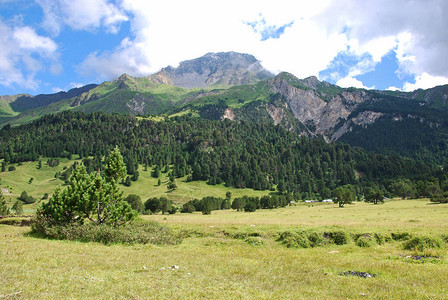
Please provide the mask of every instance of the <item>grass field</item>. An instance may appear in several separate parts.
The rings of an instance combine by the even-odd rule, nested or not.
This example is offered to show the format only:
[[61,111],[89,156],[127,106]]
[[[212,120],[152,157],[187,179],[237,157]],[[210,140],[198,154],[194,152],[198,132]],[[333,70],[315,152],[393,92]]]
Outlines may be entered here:
[[[196,198],[200,199],[207,196],[224,197],[229,190],[233,197],[250,196],[262,196],[268,194],[270,191],[257,191],[250,189],[239,189],[226,187],[222,184],[218,185],[209,185],[204,182],[186,182],[186,177],[174,180],[179,188],[173,191],[168,191],[167,186],[169,180],[167,174],[161,173],[161,185],[158,187],[158,179],[151,177],[151,169],[145,172],[143,167],[139,167],[139,172],[140,176],[138,182],[132,182],[131,187],[120,186],[126,196],[130,194],[136,194],[140,196],[143,202],[152,197],[166,197],[180,206],[184,203]],[[42,159],[43,164],[41,169],[37,169],[37,162],[25,162],[19,166],[16,164],[7,164],[6,170],[11,165],[15,166],[16,171],[10,171],[0,172],[1,187],[8,191],[3,193],[7,202],[11,207],[23,190],[34,197],[38,200],[46,193],[51,195],[58,185],[63,186],[64,182],[54,177],[55,173],[63,171],[63,167],[69,167],[75,160],[60,159],[60,164],[55,167],[50,167],[46,165],[46,159]],[[37,202],[29,205],[24,205],[25,213],[32,213],[40,204]],[[29,183],[30,178],[33,178],[32,183]]]
[[[2,258],[2,267],[0,271],[0,297],[8,299],[117,298],[132,299],[322,299],[448,299],[448,289],[446,282],[448,268],[447,245],[421,253],[436,257],[431,259],[412,259],[405,256],[420,254],[403,248],[401,241],[391,241],[384,244],[362,248],[351,242],[345,245],[329,245],[306,249],[288,248],[276,241],[279,233],[288,230],[342,230],[352,233],[381,233],[406,232],[413,235],[439,236],[448,233],[448,204],[434,205],[425,200],[387,201],[383,206],[360,203],[340,209],[333,204],[304,204],[271,210],[259,210],[253,213],[229,211],[213,211],[211,215],[204,216],[199,213],[143,216],[144,220],[156,220],[184,235],[183,243],[173,246],[137,245],[117,245],[107,246],[100,244],[41,239],[28,235],[29,227],[17,227],[0,225],[0,254]],[[373,278],[340,275],[348,271],[366,272],[377,276]],[[180,268],[170,269],[174,264]]]

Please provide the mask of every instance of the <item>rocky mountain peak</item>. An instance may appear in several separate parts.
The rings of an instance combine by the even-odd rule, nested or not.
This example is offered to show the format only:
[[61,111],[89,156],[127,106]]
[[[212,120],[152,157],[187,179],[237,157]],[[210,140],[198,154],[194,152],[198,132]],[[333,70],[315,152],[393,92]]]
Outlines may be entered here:
[[201,57],[191,60],[181,62],[177,68],[171,66],[164,68],[160,71],[150,76],[151,81],[158,83],[166,83],[185,88],[191,88],[198,87],[202,88],[214,85],[226,85],[224,86],[235,85],[250,84],[261,80],[273,77],[272,73],[262,67],[261,63],[252,55],[235,52],[219,52],[217,53],[208,53]]

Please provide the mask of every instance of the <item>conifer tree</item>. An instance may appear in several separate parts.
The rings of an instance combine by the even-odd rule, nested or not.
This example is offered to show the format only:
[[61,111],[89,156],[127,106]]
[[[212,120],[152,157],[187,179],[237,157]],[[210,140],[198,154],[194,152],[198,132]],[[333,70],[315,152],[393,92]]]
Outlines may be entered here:
[[116,227],[124,224],[134,219],[137,214],[123,198],[123,193],[118,189],[117,181],[122,180],[126,173],[126,169],[119,151],[116,147],[105,160],[106,165],[105,170],[106,176],[103,177],[99,172],[88,174],[85,167],[82,163],[74,169],[69,180],[69,185],[66,189],[62,190],[58,187],[49,201],[40,208],[37,213],[37,221],[42,223],[41,226],[62,225],[73,223],[82,223],[88,220],[96,224],[106,224]]

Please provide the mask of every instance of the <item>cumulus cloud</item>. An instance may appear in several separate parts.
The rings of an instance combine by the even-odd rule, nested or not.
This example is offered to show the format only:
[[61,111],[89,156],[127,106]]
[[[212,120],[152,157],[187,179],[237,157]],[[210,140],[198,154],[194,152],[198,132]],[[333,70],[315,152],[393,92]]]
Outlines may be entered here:
[[395,1],[381,0],[370,1],[338,0],[331,3],[323,13],[315,19],[325,26],[328,32],[345,32],[349,41],[349,46],[352,51],[359,54],[369,53],[375,62],[379,61],[380,57],[391,50],[395,51],[400,67],[399,71],[414,76],[416,80],[414,87],[424,87],[419,84],[425,82],[418,78],[425,72],[431,74],[432,78],[444,78],[444,82],[448,84],[448,60],[444,59],[448,48],[448,20],[445,16],[448,9],[448,2],[443,0],[412,1],[408,0],[399,0]]
[[426,89],[431,88],[435,86],[447,84],[448,82],[446,77],[440,76],[433,76],[425,72],[415,77],[416,82],[412,83],[406,82],[403,87],[404,92],[405,91],[413,91],[417,89]]
[[[314,75],[327,66],[338,52],[346,48],[344,35],[337,33],[328,34],[309,19],[323,10],[328,0],[308,2],[284,1],[242,1],[230,0],[224,5],[219,6],[203,0],[189,1],[162,1],[156,2],[124,0],[122,7],[130,17],[132,36],[126,43],[107,53],[92,53],[80,67],[86,73],[98,67],[105,71],[98,74],[104,79],[113,77],[124,71],[128,64],[131,75],[146,75],[168,65],[176,66],[180,61],[201,56],[208,52],[235,51],[253,54],[269,69],[275,72],[287,70],[300,77]],[[268,38],[264,34],[273,28],[282,30],[273,38]],[[258,24],[254,28],[249,23],[262,19],[263,27]],[[122,67],[110,67],[111,63]]]
[[55,35],[58,35],[64,25],[76,30],[82,30],[93,31],[103,26],[107,30],[112,33],[116,33],[118,30],[121,23],[128,20],[128,18],[124,12],[115,4],[109,1],[105,0],[35,0],[42,7],[44,14],[44,27]]
[[348,76],[339,80],[338,80],[336,84],[341,87],[346,88],[353,87],[357,88],[370,89],[375,89],[375,87],[367,87],[359,80],[351,76]]
[[126,38],[122,41],[120,46],[110,52],[101,53],[93,52],[82,62],[78,68],[78,72],[88,77],[92,77],[98,80],[107,80],[118,76],[124,73],[130,74],[134,76],[143,76],[151,73],[150,62],[145,45],[145,43],[130,40]]
[[209,1],[162,1],[124,0],[120,7],[130,20],[133,36],[108,53],[92,53],[80,68],[85,73],[94,72],[95,67],[101,69],[99,76],[104,79],[113,77],[125,72],[135,75],[146,75],[168,65],[177,65],[180,61],[197,57],[212,51],[238,51],[254,54],[271,72],[288,71],[299,77],[317,75],[330,67],[336,57],[344,52],[357,57],[358,62],[350,67],[347,74],[332,72],[333,80],[358,84],[353,77],[372,71],[385,55],[392,51],[396,55],[399,65],[398,73],[416,76],[415,88],[424,82],[417,77],[426,72],[439,79],[448,77],[448,61],[442,59],[448,47],[448,22],[443,13],[448,10],[448,2],[441,0],[418,1],[400,0],[391,2],[387,0],[365,1],[346,0],[336,1],[325,0],[309,2],[297,1],[240,1],[230,0],[221,6],[212,5]]
[[57,47],[56,43],[48,37],[39,36],[32,28],[28,27],[22,27],[14,29],[13,34],[13,38],[18,42],[18,46],[22,49],[27,49],[36,51],[46,55],[50,54],[56,51]]
[[[109,80],[124,73],[136,76],[148,75],[168,65],[176,66],[180,61],[198,57],[208,52],[235,51],[253,54],[272,72],[289,71],[301,79],[312,75],[319,76],[326,69],[326,77],[345,86],[366,87],[355,77],[373,71],[386,55],[394,54],[398,62],[397,74],[403,78],[415,77],[415,82],[407,82],[401,89],[419,88],[448,82],[448,61],[444,58],[448,49],[448,20],[445,16],[448,10],[448,0],[413,1],[409,0],[377,0],[369,1],[347,0],[324,0],[306,1],[284,0],[249,0],[245,1],[229,0],[221,4],[207,0],[176,1],[118,0],[35,0],[43,9],[43,27],[56,36],[66,27],[76,30],[117,33],[124,21],[130,24],[130,34],[114,48],[106,51],[93,50],[77,68],[80,73],[96,80]],[[51,39],[38,35],[30,28],[23,28],[13,36],[9,33],[0,37],[2,42],[12,38],[24,54],[9,61],[15,69],[20,69],[14,62],[20,61],[33,74],[44,67],[42,58],[57,52],[57,47]],[[53,62],[50,71],[61,72],[61,66]],[[6,51],[0,54],[0,58],[13,55]],[[35,55],[26,55],[24,51],[31,52]]]
[[51,70],[57,71],[60,64],[58,60],[59,55],[57,51],[58,48],[55,42],[49,38],[37,34],[34,29],[26,26],[18,27],[13,27],[6,24],[0,20],[0,42],[2,49],[0,52],[0,84],[7,87],[16,86],[32,89],[36,89],[39,83],[36,77],[36,73],[45,69],[47,64]]

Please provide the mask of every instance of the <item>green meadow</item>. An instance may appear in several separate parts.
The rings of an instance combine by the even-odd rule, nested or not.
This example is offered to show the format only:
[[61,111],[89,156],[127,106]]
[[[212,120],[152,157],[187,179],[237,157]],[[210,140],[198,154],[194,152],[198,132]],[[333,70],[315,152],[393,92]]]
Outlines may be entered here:
[[[140,216],[138,222],[157,222],[168,229],[181,242],[170,245],[138,244],[118,244],[106,245],[99,243],[47,239],[31,234],[31,227],[8,226],[10,218],[0,220],[0,253],[2,260],[0,271],[0,299],[58,299],[85,298],[108,299],[112,298],[133,299],[409,299],[448,299],[448,289],[446,282],[448,267],[448,204],[432,204],[428,199],[408,200],[393,199],[379,205],[358,202],[341,208],[332,203],[300,203],[282,208],[249,213],[232,210],[212,211],[211,215],[203,215],[199,212],[188,214],[157,214]],[[204,182],[186,182],[185,178],[176,179],[177,189],[169,193],[167,187],[168,179],[163,172],[158,186],[158,179],[151,177],[151,171],[140,167],[140,178],[129,187],[121,186],[125,196],[129,194],[139,194],[143,201],[151,197],[167,197],[179,206],[189,200],[209,196],[224,197],[229,190],[233,198],[245,195],[260,196],[270,192],[228,188],[222,185],[208,185]],[[38,199],[36,203],[24,206],[26,214],[32,214],[38,206],[43,194],[52,192],[62,181],[53,176],[74,162],[63,158],[57,167],[47,167],[45,158],[41,169],[37,169],[37,162],[29,162],[14,166],[17,170],[1,172],[0,176],[7,204],[12,205],[23,190]],[[329,235],[340,232],[346,239],[343,243],[330,242]],[[320,240],[316,244],[312,238]]]
[[[161,173],[160,180],[162,184],[158,185],[158,178],[152,178],[150,167],[146,172],[141,165],[138,171],[140,175],[138,181],[132,183],[130,187],[120,185],[125,197],[130,194],[135,194],[140,196],[143,202],[152,197],[165,197],[172,201],[179,206],[184,203],[194,199],[200,199],[207,196],[224,197],[229,190],[233,197],[250,196],[262,196],[268,194],[270,191],[256,191],[252,189],[238,189],[224,186],[224,184],[214,185],[209,185],[204,182],[198,181],[186,183],[186,177],[176,179],[175,182],[178,187],[173,191],[169,191],[167,187],[169,179],[166,173]],[[0,180],[6,202],[11,206],[17,199],[24,190],[37,200],[35,204],[24,205],[25,213],[31,213],[40,205],[39,201],[46,192],[51,196],[54,190],[59,186],[64,187],[64,181],[55,178],[55,173],[64,171],[64,167],[72,165],[75,160],[59,159],[59,166],[51,167],[46,164],[47,159],[42,159],[42,169],[37,169],[38,162],[25,162],[20,165],[16,164],[7,164],[5,172],[0,172]],[[9,166],[13,166],[17,169],[13,171],[8,171]],[[31,183],[30,178],[34,178]]]
[[[448,268],[447,243],[420,251],[404,249],[405,241],[391,239],[385,243],[361,247],[352,240],[343,245],[329,244],[311,248],[289,248],[277,240],[282,232],[317,231],[343,231],[350,235],[378,233],[387,236],[406,233],[415,236],[440,238],[448,233],[448,204],[431,205],[427,199],[417,200],[393,200],[381,205],[358,203],[340,209],[334,204],[300,204],[279,209],[261,210],[251,213],[229,211],[215,211],[205,216],[199,213],[143,216],[141,222],[157,221],[168,227],[182,237],[182,243],[175,245],[110,245],[43,239],[29,234],[31,228],[0,225],[0,252],[2,259],[0,274],[0,297],[8,299],[114,298],[133,299],[311,299],[446,299],[448,295],[446,276]],[[373,275],[369,278],[345,275],[348,271],[363,272]]]

